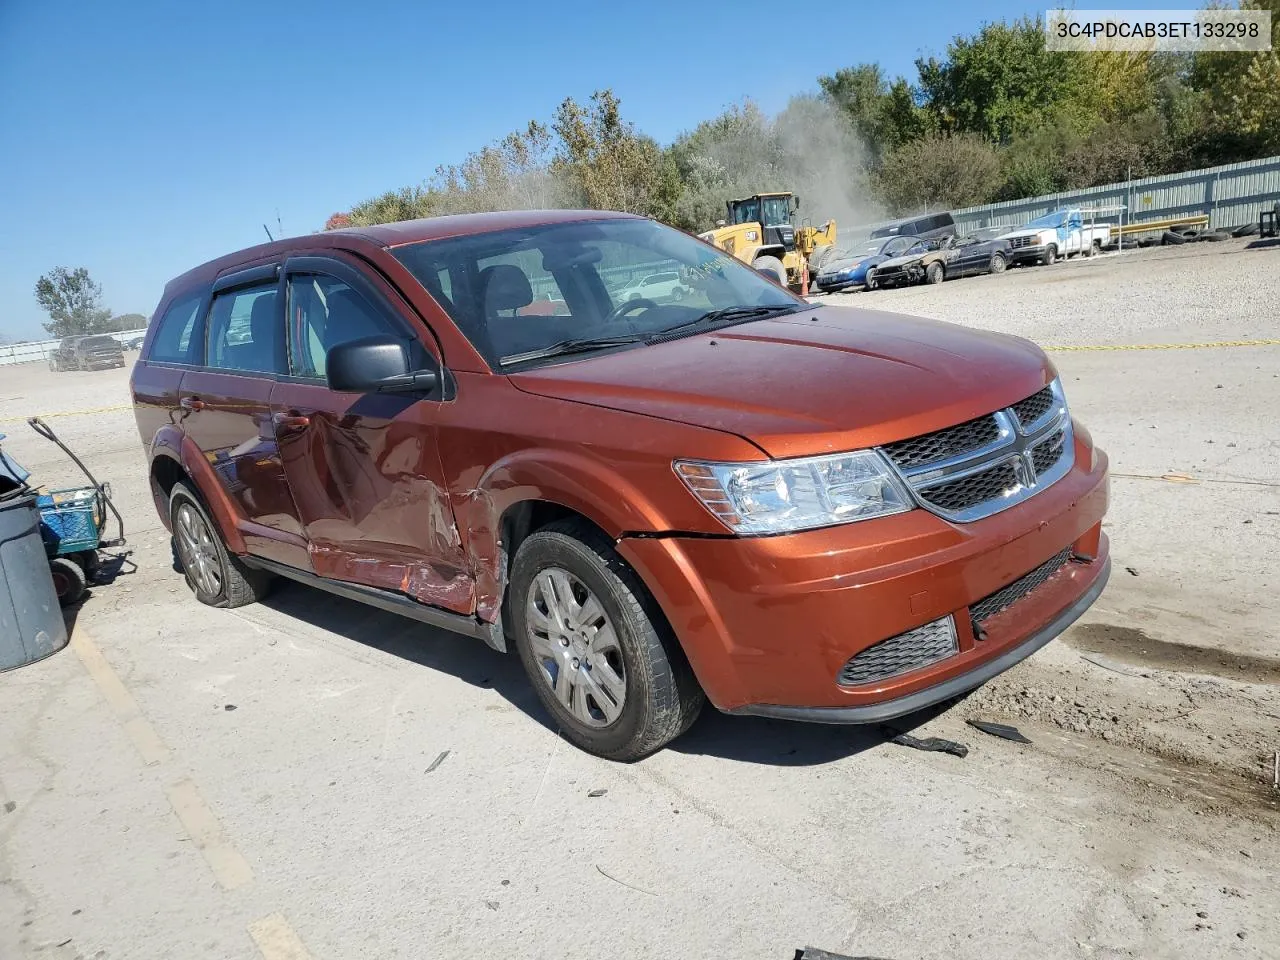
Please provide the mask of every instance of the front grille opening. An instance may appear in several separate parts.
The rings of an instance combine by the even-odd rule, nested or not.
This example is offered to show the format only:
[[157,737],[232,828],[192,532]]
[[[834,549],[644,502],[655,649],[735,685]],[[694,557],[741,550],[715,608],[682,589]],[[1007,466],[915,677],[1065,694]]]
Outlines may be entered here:
[[958,653],[958,642],[953,618],[949,615],[932,622],[882,641],[858,653],[847,662],[838,675],[838,683],[843,686],[854,686],[879,681],[924,667]]
[[983,621],[1010,607],[1044,584],[1047,580],[1062,569],[1071,560],[1072,549],[1068,547],[1020,578],[994,592],[970,606],[970,616],[976,635]]
[[1013,405],[1013,409],[1019,421],[1024,428],[1036,422],[1048,412],[1053,405],[1054,399],[1051,387],[1047,386],[1035,394]]
[[1017,491],[1021,485],[1014,461],[1005,461],[983,471],[952,481],[918,491],[920,497],[938,508],[949,511],[958,511],[986,502],[1001,499]]
[[1065,448],[1065,431],[1059,431],[1051,437],[1038,445],[1032,450],[1031,457],[1038,477],[1056,465],[1061,458]]
[[885,445],[883,449],[900,469],[907,469],[973,451],[996,441],[1000,435],[1000,429],[993,416],[987,415],[961,424],[931,433]]

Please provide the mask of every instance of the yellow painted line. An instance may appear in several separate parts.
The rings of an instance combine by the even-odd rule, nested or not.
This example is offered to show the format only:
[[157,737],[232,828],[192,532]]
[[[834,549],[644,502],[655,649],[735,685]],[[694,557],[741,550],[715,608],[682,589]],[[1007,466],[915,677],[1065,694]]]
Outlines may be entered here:
[[1280,345],[1280,339],[1252,339],[1245,340],[1193,343],[1155,344],[1082,345],[1044,345],[1043,350],[1059,352],[1126,351],[1206,349],[1217,348],[1264,346]]
[[248,930],[264,960],[311,960],[311,956],[297,934],[282,914],[275,913],[250,923]]
[[227,890],[234,890],[253,881],[251,867],[226,836],[219,820],[202,798],[194,782],[189,779],[184,779],[172,785],[167,792],[171,805],[186,831],[203,855],[220,885]]
[[154,729],[142,714],[136,701],[115,672],[85,629],[77,623],[70,643],[110,707],[147,765],[160,764],[168,759],[169,751]]
[[[132,410],[132,405],[122,404],[88,409],[84,410],[60,411],[39,414],[41,419],[46,419],[79,416],[84,416]],[[0,418],[0,423],[24,422],[28,419],[27,415],[14,417]]]

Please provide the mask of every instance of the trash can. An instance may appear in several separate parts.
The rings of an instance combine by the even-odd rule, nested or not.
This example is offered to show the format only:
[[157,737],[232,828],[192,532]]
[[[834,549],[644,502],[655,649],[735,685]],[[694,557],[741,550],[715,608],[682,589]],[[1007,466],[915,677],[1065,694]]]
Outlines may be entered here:
[[26,665],[51,655],[66,646],[69,637],[58,601],[40,528],[40,517],[35,494],[23,490],[0,498],[0,671]]

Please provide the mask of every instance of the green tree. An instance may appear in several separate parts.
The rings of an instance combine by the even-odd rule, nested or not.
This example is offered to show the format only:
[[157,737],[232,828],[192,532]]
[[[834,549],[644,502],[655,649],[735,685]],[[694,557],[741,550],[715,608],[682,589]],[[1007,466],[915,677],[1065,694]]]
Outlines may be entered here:
[[148,318],[140,313],[127,313],[110,318],[104,326],[103,332],[111,333],[144,329],[149,325]]
[[875,178],[876,191],[892,212],[902,214],[941,209],[953,209],[982,203],[990,200],[1001,182],[1000,161],[996,149],[977,135],[963,133],[950,135],[935,135],[912,141],[887,154]]
[[101,286],[93,281],[84,267],[69,271],[63,267],[57,267],[38,279],[35,288],[35,296],[40,305],[50,316],[50,322],[42,324],[52,337],[61,338],[68,336],[104,332],[112,311],[103,307]]
[[861,64],[856,66],[837,70],[834,75],[818,77],[818,82],[824,98],[844,114],[867,150],[869,163],[875,164],[888,151],[927,134],[932,129],[932,118],[916,104],[916,92],[906,80],[900,77],[890,82],[878,64]]

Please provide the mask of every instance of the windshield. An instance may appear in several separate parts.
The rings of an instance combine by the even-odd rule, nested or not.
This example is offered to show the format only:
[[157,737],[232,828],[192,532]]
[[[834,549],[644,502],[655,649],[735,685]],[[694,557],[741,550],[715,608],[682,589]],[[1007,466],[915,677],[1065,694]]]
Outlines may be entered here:
[[760,222],[760,202],[757,197],[749,200],[741,201],[734,203],[731,208],[731,224],[738,224]]
[[103,335],[86,337],[79,341],[80,346],[93,348],[110,347],[117,345],[118,341],[112,337]]
[[[650,337],[692,322],[713,311],[761,307],[796,310],[805,303],[730,256],[683,233],[647,219],[609,219],[523,228],[406,245],[392,251],[449,315],[495,370],[527,362],[523,357],[571,339]],[[673,275],[674,281],[639,289],[642,279]]]
[[1056,228],[1061,226],[1065,223],[1066,217],[1065,211],[1057,211],[1026,223],[1025,228]]

